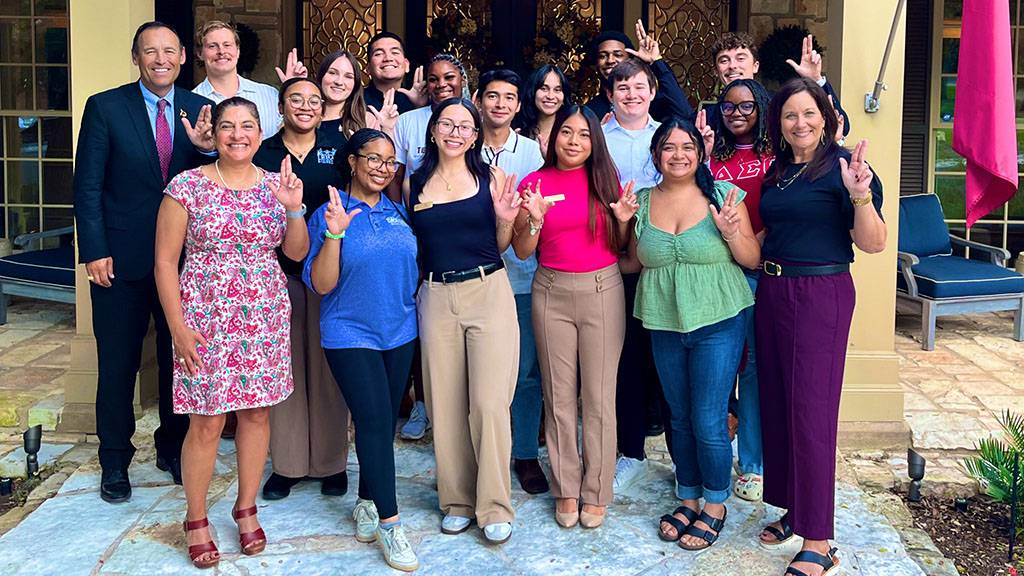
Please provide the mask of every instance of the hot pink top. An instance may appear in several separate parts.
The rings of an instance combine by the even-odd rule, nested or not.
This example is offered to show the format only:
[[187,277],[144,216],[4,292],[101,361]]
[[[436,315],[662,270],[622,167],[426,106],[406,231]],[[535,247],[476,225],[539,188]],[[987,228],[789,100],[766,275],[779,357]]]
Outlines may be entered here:
[[554,167],[547,167],[531,173],[520,182],[519,191],[540,179],[542,193],[546,196],[564,194],[565,200],[556,202],[546,213],[540,234],[537,251],[539,265],[554,270],[573,273],[591,272],[617,263],[618,257],[608,246],[604,211],[598,209],[596,216],[596,236],[591,232],[588,209],[591,201],[588,191],[588,179],[585,167],[564,171]]

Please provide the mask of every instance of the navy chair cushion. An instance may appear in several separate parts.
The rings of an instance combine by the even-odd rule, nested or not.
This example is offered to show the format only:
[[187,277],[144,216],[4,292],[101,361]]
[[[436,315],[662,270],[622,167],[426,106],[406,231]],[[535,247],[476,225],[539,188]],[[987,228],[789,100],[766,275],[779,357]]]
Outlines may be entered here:
[[[921,259],[919,264],[915,265],[911,269],[917,283],[919,295],[935,299],[975,296],[1024,293],[1024,276],[1012,270],[986,262],[965,259],[957,256],[934,256]],[[897,276],[897,289],[906,293],[907,287],[901,274]]]
[[62,287],[74,287],[75,281],[74,275],[75,257],[73,245],[52,249],[29,251],[11,255],[0,259],[0,279],[11,279],[34,282]]
[[932,193],[900,197],[898,251],[913,253],[921,258],[937,255],[947,255],[952,253],[948,229],[944,221],[944,216],[937,196]]

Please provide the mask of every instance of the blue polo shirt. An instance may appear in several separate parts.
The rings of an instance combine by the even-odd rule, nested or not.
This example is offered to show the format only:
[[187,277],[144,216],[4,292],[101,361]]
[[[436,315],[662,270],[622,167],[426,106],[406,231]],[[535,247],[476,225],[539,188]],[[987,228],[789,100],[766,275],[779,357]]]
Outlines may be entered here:
[[[414,297],[418,278],[416,238],[408,224],[405,209],[384,196],[372,207],[341,192],[341,201],[349,213],[357,207],[363,210],[351,222],[342,241],[340,273],[337,286],[322,298],[320,312],[321,342],[324,349],[365,348],[375,350],[389,350],[410,342],[417,337],[417,321]],[[323,204],[309,219],[310,250],[303,269],[303,280],[312,290],[311,271],[313,262],[325,242],[326,223],[324,217],[327,205]]]

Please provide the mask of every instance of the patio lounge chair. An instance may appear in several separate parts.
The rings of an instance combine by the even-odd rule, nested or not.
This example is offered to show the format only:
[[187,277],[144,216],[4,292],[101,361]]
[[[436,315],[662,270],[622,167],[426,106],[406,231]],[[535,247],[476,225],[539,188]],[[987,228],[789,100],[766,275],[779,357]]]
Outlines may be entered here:
[[[900,197],[898,251],[897,310],[921,314],[921,343],[924,350],[934,350],[936,317],[941,316],[1009,310],[1015,311],[1013,334],[1015,340],[1024,342],[1024,276],[1004,266],[1010,255],[1007,250],[960,238],[949,233],[938,198],[933,194],[921,194]],[[987,262],[953,255],[952,245],[970,247],[972,255],[987,255]]]
[[[0,258],[0,326],[7,323],[7,304],[10,295],[67,303],[75,303],[75,255],[73,246],[68,243],[57,248],[37,250],[30,250]],[[73,234],[74,226],[36,233],[24,234],[14,238],[15,247],[27,247],[32,242],[47,238]]]

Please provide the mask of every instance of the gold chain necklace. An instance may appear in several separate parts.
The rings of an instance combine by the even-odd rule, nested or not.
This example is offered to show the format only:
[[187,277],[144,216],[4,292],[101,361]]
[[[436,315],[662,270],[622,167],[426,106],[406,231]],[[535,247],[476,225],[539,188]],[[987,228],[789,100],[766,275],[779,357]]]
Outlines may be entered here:
[[441,174],[440,170],[437,170],[436,173],[444,182],[446,186],[446,191],[449,193],[453,192],[452,191],[452,187],[448,180]]
[[802,175],[809,165],[810,164],[804,164],[804,166],[799,170],[791,177],[787,179],[780,178],[776,185],[780,190],[784,190],[788,187],[798,178]]

